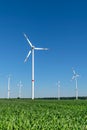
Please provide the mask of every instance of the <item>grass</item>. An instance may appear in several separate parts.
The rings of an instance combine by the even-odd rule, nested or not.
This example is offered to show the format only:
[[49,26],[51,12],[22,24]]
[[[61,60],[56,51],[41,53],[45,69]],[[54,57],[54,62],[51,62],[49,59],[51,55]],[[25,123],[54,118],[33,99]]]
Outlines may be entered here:
[[26,99],[11,99],[7,100],[3,99],[4,100],[0,100],[0,130],[86,130],[87,128],[87,101],[85,100],[77,100],[79,101],[73,100],[59,100],[61,101],[55,100],[34,100],[34,101]]

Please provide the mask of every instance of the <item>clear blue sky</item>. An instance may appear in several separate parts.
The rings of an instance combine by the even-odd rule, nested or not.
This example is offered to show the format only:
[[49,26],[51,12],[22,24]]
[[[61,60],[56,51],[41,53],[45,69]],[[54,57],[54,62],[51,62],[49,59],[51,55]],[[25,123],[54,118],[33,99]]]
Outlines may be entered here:
[[75,96],[75,81],[70,81],[73,75],[72,70],[72,66],[80,76],[78,82],[79,96],[86,96],[87,94],[87,55],[87,1],[85,0],[28,0],[1,0],[0,3],[0,97],[7,97],[7,76],[11,73],[11,97],[18,97],[18,89],[17,85],[21,79],[23,84],[22,91],[22,97],[31,97],[31,55],[26,63],[23,62],[30,49],[30,47],[27,42],[23,35],[23,32],[26,33],[32,43],[37,47],[45,47],[50,48],[49,51],[36,51],[35,54],[35,97],[57,97],[57,87],[56,83],[59,79],[61,83],[61,96]]

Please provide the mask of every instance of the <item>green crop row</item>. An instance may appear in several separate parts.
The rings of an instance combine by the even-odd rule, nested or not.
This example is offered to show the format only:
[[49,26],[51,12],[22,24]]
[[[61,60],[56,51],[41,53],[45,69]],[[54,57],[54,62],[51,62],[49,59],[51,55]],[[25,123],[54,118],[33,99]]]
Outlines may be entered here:
[[33,101],[29,100],[24,100],[18,99],[20,100],[0,100],[0,130],[87,130],[87,102],[86,100],[82,101],[80,100],[76,101],[74,100],[66,101],[48,100],[50,101],[44,100],[37,100]]

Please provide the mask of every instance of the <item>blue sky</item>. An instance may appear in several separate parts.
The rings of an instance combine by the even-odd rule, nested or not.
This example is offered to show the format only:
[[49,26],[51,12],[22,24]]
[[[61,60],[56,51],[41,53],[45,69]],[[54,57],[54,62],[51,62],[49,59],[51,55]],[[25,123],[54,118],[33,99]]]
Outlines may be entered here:
[[57,87],[56,82],[60,79],[61,92],[61,96],[75,96],[75,81],[70,81],[73,75],[72,70],[72,66],[80,76],[78,82],[79,96],[87,96],[87,63],[86,59],[87,55],[87,4],[86,0],[47,0],[19,0],[11,0],[5,1],[7,0],[1,0],[0,3],[0,62],[0,97],[7,97],[7,85],[8,75],[11,74],[11,97],[18,97],[18,89],[17,85],[21,79],[23,84],[22,91],[22,97],[31,97],[31,55],[26,63],[23,62],[30,49],[30,47],[22,33],[26,33],[32,43],[37,47],[45,47],[49,48],[49,51],[35,51],[35,97],[57,97]]

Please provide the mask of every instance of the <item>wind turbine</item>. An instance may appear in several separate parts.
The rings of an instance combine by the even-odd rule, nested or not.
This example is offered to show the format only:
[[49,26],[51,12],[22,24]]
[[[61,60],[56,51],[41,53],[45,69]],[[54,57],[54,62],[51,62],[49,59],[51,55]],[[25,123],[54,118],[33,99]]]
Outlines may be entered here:
[[72,67],[73,72],[74,76],[73,74],[72,80],[75,80],[76,84],[76,99],[78,99],[78,90],[77,79],[79,76]]
[[34,99],[34,50],[48,50],[48,48],[38,48],[32,45],[32,44],[26,35],[25,33],[24,36],[29,44],[31,48],[31,50],[29,51],[27,56],[24,62],[26,62],[32,51],[32,99]]
[[10,77],[8,77],[8,100],[10,97]]
[[58,100],[60,100],[60,82],[59,80],[57,84],[58,86]]
[[21,80],[18,85],[17,83],[17,85],[19,88],[19,98],[21,98],[21,87],[23,86]]

